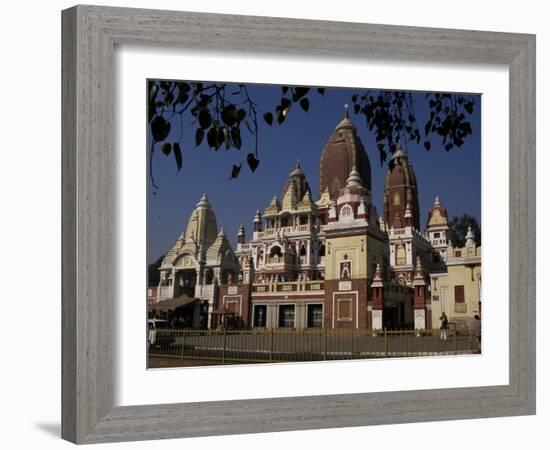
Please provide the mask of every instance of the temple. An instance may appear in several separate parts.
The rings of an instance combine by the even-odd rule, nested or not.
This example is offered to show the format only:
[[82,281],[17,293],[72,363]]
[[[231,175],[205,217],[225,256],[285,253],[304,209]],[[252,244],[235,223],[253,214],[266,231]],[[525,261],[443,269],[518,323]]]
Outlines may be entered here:
[[420,329],[439,327],[439,316],[444,312],[457,323],[469,324],[481,308],[481,248],[477,246],[471,229],[464,248],[454,248],[449,239],[448,214],[437,195],[429,212],[426,230],[420,230],[419,189],[414,170],[407,154],[398,145],[387,170],[383,194],[384,213],[379,217],[372,200],[371,168],[368,156],[345,107],[344,117],[328,140],[320,156],[319,195],[314,199],[308,180],[298,161],[282,184],[282,189],[251,218],[251,234],[247,236],[245,225],[239,226],[236,250],[232,247],[223,230],[218,230],[215,213],[205,193],[191,213],[186,229],[162,261],[160,283],[150,301],[152,310],[185,315],[189,326],[207,328],[227,327],[244,328],[329,328],[374,329],[405,327]]

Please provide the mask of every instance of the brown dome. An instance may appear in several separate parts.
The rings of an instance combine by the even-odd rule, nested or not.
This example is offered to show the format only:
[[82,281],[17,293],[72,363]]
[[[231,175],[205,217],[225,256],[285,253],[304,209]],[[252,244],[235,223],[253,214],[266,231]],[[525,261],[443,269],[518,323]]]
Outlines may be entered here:
[[[402,228],[411,224],[414,228],[419,229],[419,215],[418,188],[413,167],[410,163],[407,156],[398,145],[397,151],[393,154],[388,171],[386,175],[384,195],[384,218],[386,223],[389,228]],[[409,214],[405,214],[409,208]]]
[[363,185],[370,193],[371,189],[371,169],[369,159],[362,143],[353,124],[348,118],[347,106],[344,119],[340,122],[326,144],[323,150],[320,161],[320,181],[319,192],[323,193],[327,187],[332,199],[336,199],[340,190],[345,186],[347,178],[354,166],[357,170],[363,182]]

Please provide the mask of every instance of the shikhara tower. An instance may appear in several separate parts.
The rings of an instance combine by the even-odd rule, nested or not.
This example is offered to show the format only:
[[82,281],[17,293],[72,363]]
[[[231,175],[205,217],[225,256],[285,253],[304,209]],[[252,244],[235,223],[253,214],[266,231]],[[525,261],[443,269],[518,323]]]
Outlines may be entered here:
[[[433,311],[431,290],[435,279],[444,284],[447,273],[447,261],[452,259],[453,283],[460,283],[470,269],[472,280],[480,263],[480,248],[476,248],[471,231],[463,254],[449,242],[448,216],[438,197],[429,211],[426,232],[420,231],[419,189],[415,173],[409,157],[399,146],[393,155],[386,174],[383,195],[383,217],[379,217],[372,200],[371,167],[367,153],[349,116],[346,105],[344,117],[330,136],[320,156],[319,193],[315,200],[307,178],[298,161],[286,177],[279,192],[251,218],[253,230],[248,241],[245,225],[239,226],[236,251],[232,249],[223,230],[218,231],[214,213],[205,193],[192,213],[185,231],[164,259],[161,268],[161,282],[151,308],[162,311],[165,305],[172,305],[174,311],[192,313],[194,326],[286,327],[303,328],[319,327],[376,329],[408,326],[420,329],[434,326],[441,311]],[[464,301],[466,291],[479,298],[481,275],[478,290],[456,288],[456,299]],[[462,305],[457,311],[467,311]]]

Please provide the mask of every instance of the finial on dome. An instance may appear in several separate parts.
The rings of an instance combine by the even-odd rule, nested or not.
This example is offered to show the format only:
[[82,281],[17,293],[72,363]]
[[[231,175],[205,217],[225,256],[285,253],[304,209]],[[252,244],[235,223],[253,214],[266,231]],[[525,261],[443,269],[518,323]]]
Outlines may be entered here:
[[348,105],[347,102],[344,106],[344,117],[337,126],[335,130],[346,129],[355,129],[355,127],[351,121],[350,122],[349,115]]
[[402,150],[400,142],[399,143],[398,141],[396,150],[394,153],[392,157],[394,159],[405,156],[405,155]]
[[196,206],[199,207],[208,207],[209,205],[209,201],[206,193],[203,193],[200,200],[199,201]]
[[438,195],[436,195],[435,199],[434,206],[439,206],[440,204],[440,200]]
[[353,167],[346,182],[346,186],[362,186],[363,182],[355,166],[353,166]]
[[225,232],[223,226],[222,226],[218,235],[219,237],[223,237],[225,236]]
[[291,172],[290,176],[299,176],[303,175],[303,171],[301,170],[300,159],[297,159],[297,161],[295,169]]

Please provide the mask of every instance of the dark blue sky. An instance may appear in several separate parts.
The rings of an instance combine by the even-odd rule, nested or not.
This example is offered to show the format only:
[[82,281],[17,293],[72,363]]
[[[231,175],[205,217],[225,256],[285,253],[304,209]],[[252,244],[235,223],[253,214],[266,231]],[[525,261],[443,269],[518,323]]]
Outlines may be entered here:
[[[147,199],[147,259],[150,263],[169,250],[186,225],[190,214],[203,192],[207,193],[217,217],[218,227],[223,226],[233,245],[239,225],[244,223],[248,239],[251,233],[252,220],[256,210],[265,208],[276,193],[280,197],[289,173],[294,169],[298,158],[309,182],[315,200],[319,193],[319,160],[324,145],[343,116],[345,103],[351,104],[351,96],[365,89],[327,88],[324,97],[314,92],[309,93],[311,104],[308,114],[295,104],[283,125],[268,126],[263,119],[259,120],[259,168],[252,174],[245,162],[237,179],[229,180],[232,165],[241,163],[253,149],[254,140],[243,125],[242,130],[243,144],[241,150],[220,148],[217,152],[208,148],[205,138],[201,147],[196,147],[194,141],[195,128],[189,115],[184,116],[183,131],[178,123],[174,123],[167,141],[176,140],[182,130],[183,169],[177,174],[173,155],[165,156],[158,150],[154,156],[153,168],[155,179],[159,187],[155,196],[149,179]],[[418,182],[421,226],[425,226],[427,213],[437,194],[451,217],[467,213],[481,220],[481,97],[477,96],[474,112],[469,118],[474,132],[461,148],[445,151],[438,136],[431,136],[432,147],[430,152],[425,150],[421,139],[420,145],[407,143],[409,157],[414,167]],[[373,198],[379,214],[383,214],[382,199],[386,166],[381,166],[374,136],[366,127],[363,116],[350,112],[350,119],[354,122],[371,162]],[[281,86],[265,85],[248,85],[250,94],[257,104],[260,114],[273,109],[280,102]],[[421,131],[429,113],[425,93],[413,93],[416,115]]]

